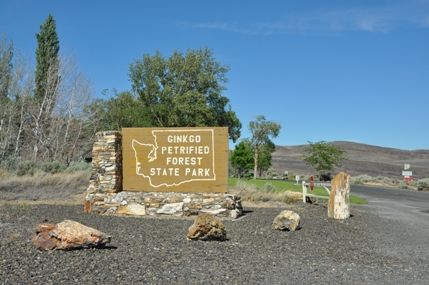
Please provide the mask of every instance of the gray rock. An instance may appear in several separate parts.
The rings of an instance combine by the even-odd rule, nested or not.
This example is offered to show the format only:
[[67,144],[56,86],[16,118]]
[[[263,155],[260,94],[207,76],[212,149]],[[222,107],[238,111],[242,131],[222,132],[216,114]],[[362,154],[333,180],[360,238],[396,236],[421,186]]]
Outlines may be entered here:
[[275,218],[272,224],[272,230],[280,230],[284,231],[285,230],[290,231],[294,231],[300,229],[300,216],[296,213],[292,211],[288,210],[284,210],[277,216]]

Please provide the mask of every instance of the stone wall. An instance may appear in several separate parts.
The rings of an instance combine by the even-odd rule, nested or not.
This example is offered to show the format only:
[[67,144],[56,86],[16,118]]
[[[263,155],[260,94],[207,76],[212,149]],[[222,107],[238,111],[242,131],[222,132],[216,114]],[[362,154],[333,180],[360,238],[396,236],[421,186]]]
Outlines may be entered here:
[[95,137],[92,156],[92,166],[90,182],[87,192],[84,209],[88,213],[107,215],[132,215],[136,216],[153,215],[190,216],[196,216],[200,213],[209,213],[215,216],[230,218],[236,218],[242,215],[242,208],[240,196],[231,194],[209,193],[189,193],[167,192],[144,192],[122,191],[122,136],[121,132],[115,131],[98,132]]

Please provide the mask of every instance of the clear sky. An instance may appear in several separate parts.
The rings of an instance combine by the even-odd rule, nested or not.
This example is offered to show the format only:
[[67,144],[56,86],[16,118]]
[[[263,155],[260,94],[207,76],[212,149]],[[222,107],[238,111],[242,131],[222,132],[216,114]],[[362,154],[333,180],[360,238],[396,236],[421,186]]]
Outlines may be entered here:
[[132,89],[127,75],[130,62],[141,58],[144,53],[154,54],[157,48],[166,57],[170,56],[175,48],[185,52],[188,48],[195,49],[206,46],[213,50],[216,59],[231,69],[227,74],[229,80],[225,94],[243,125],[241,138],[249,137],[248,124],[259,114],[282,125],[280,136],[273,141],[278,145],[297,145],[320,141],[348,141],[408,150],[429,149],[429,0],[289,1],[254,1],[248,0],[188,1],[166,0],[148,1],[94,1],[0,0],[0,32],[14,42],[14,47],[35,61],[36,35],[50,12],[56,21],[61,51],[75,55],[80,69],[93,81],[97,96],[105,89],[116,88],[119,92]]

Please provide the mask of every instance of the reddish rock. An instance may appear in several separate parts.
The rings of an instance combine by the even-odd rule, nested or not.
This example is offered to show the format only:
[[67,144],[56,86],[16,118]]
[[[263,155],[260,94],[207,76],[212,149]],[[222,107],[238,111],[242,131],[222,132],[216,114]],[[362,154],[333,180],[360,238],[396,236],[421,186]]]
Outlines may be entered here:
[[91,209],[91,202],[90,200],[86,200],[84,206],[84,212],[86,213],[90,213]]
[[41,250],[68,249],[81,248],[98,247],[110,242],[111,236],[95,229],[91,228],[70,220],[66,220],[57,224],[42,223],[36,226],[35,230],[37,234],[33,237],[33,241],[37,247]]

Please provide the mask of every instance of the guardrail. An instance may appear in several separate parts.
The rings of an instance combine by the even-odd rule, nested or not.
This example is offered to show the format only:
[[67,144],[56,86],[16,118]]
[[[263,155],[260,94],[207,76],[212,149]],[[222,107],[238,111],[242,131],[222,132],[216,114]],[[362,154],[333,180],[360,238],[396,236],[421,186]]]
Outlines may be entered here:
[[330,194],[330,190],[326,187],[329,186],[330,188],[331,184],[332,183],[314,183],[314,186],[323,186],[327,192],[328,194],[328,196],[323,196],[311,194],[308,194],[308,186],[311,184],[304,181],[303,180],[302,184],[303,202],[306,203],[306,197],[312,197],[324,199],[329,199]]

